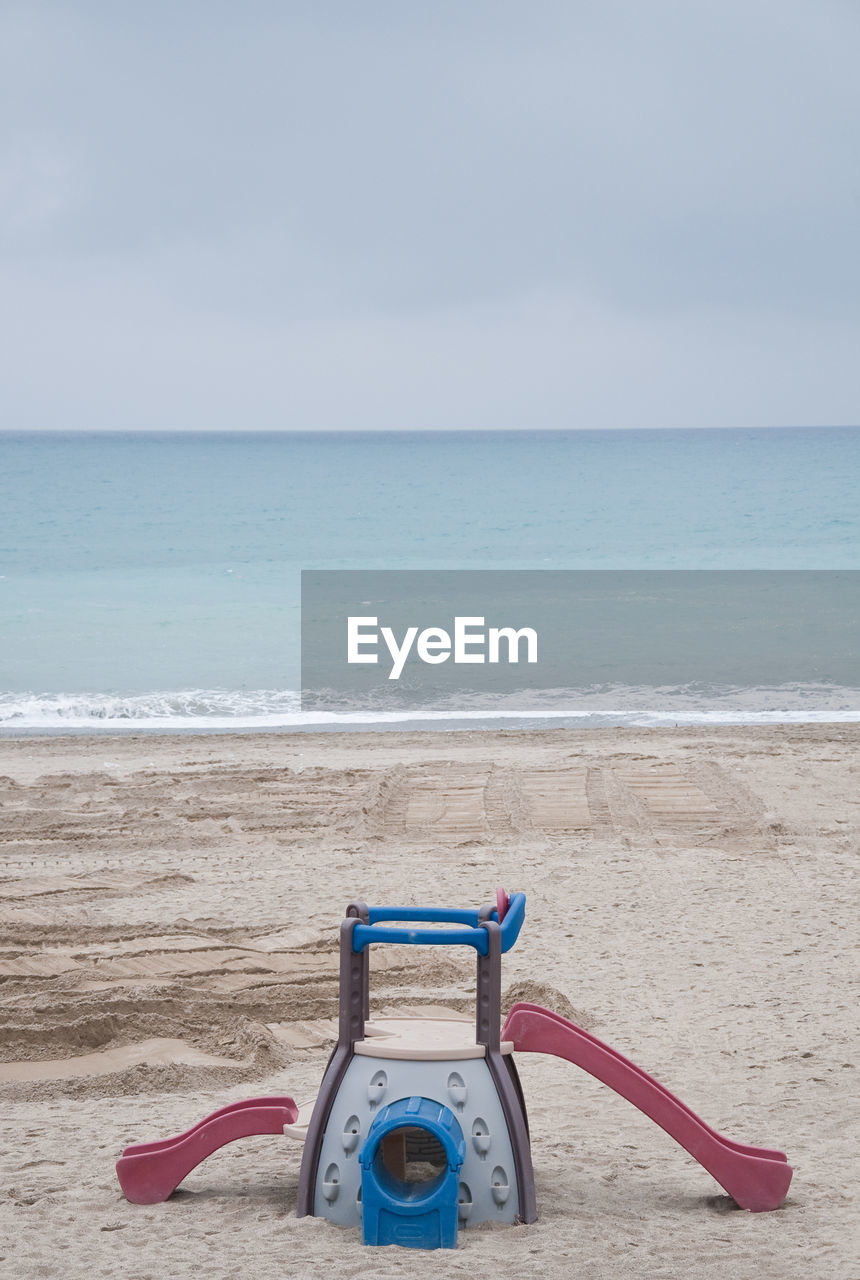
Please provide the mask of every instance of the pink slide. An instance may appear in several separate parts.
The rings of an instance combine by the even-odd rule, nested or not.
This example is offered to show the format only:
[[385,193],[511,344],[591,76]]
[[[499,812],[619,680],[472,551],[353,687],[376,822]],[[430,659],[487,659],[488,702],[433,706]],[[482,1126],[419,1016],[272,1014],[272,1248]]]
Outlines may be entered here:
[[150,1204],[166,1200],[187,1175],[200,1163],[219,1148],[240,1138],[261,1134],[282,1134],[285,1125],[295,1124],[299,1111],[292,1098],[285,1096],[270,1096],[250,1099],[225,1106],[180,1135],[165,1140],[131,1145],[125,1149],[115,1168],[123,1193],[130,1202],[141,1204]]
[[710,1128],[671,1092],[625,1057],[556,1013],[533,1004],[522,1002],[511,1007],[502,1032],[502,1039],[512,1041],[517,1052],[538,1052],[564,1058],[592,1074],[646,1114],[692,1155],[741,1207],[755,1212],[776,1209],[786,1196],[793,1172],[783,1152],[735,1143]]

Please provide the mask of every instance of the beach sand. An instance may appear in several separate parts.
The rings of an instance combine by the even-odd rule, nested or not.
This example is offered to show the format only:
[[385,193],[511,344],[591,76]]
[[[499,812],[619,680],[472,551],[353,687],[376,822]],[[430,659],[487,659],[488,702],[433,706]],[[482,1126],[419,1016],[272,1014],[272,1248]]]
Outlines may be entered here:
[[[856,1220],[856,993],[850,986],[858,933],[855,871],[860,831],[860,725],[515,732],[60,737],[0,740],[0,1168],[0,1272],[11,1277],[130,1278],[493,1275],[678,1278],[793,1277],[850,1280],[860,1275]],[[457,1251],[366,1250],[357,1231],[295,1216],[300,1144],[267,1136],[233,1144],[199,1167],[169,1202],[142,1208],[122,1199],[113,1164],[125,1144],[178,1132],[227,1100],[282,1091],[312,1101],[331,1045],[337,1003],[337,929],[347,901],[475,906],[492,898],[497,883],[528,892],[527,923],[503,966],[504,1003],[528,997],[566,1013],[650,1071],[725,1135],[786,1150],[796,1173],[785,1206],[770,1215],[740,1212],[699,1165],[622,1099],[567,1063],[531,1054],[518,1057],[531,1120],[539,1220],[530,1226],[462,1230]],[[377,948],[374,953],[374,1009],[471,1009],[472,952]]]

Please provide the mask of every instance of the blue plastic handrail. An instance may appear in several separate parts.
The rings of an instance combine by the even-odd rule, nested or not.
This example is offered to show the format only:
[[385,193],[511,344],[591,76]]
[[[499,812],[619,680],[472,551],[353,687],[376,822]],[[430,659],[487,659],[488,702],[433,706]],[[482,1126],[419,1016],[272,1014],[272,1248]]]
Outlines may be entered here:
[[[478,910],[459,909],[371,907],[368,912],[369,924],[357,923],[352,930],[352,949],[360,953],[369,943],[463,946],[470,946],[483,956],[488,953],[488,932],[480,925]],[[508,908],[501,926],[501,951],[508,952],[516,942],[525,917],[525,893],[511,894]],[[465,926],[460,928],[442,929],[379,928],[379,922],[396,921],[430,924],[439,923]],[[495,910],[489,919],[499,921]]]
[[478,909],[440,908],[430,908],[368,907],[369,924],[387,921],[442,922],[469,925],[477,928],[479,921],[479,913]]

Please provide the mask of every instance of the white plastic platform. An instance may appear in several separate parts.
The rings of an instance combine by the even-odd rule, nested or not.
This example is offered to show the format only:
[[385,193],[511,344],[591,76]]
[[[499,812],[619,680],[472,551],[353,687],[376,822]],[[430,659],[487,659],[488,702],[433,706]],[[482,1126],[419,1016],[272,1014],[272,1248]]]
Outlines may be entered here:
[[[475,1028],[473,1020],[429,1018],[375,1018],[365,1024],[365,1039],[355,1043],[354,1052],[358,1055],[380,1058],[419,1061],[445,1061],[485,1058],[485,1046],[475,1042]],[[506,1055],[513,1051],[513,1041],[502,1041],[501,1052]]]

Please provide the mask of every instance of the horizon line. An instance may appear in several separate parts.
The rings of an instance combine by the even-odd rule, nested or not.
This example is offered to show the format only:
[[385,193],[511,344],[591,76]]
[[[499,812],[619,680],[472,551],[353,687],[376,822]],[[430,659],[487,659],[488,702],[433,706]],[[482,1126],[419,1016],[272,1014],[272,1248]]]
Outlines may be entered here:
[[719,426],[701,426],[535,427],[229,427],[0,427],[0,436],[94,435],[225,435],[241,436],[312,435],[458,435],[611,434],[661,432],[838,431],[860,431],[859,423],[762,424]]

